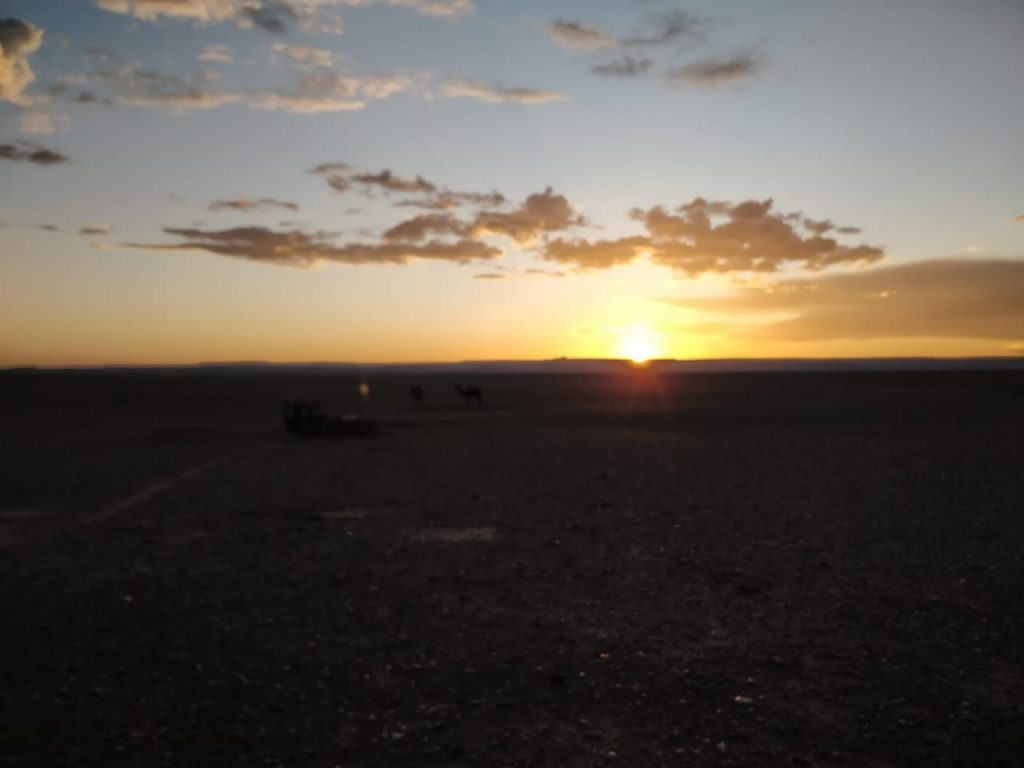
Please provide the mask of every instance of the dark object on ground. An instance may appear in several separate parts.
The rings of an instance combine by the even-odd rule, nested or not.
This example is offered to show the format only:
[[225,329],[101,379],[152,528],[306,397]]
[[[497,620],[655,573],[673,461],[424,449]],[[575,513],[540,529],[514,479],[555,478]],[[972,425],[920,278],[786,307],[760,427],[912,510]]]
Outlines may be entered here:
[[282,415],[286,428],[290,431],[305,437],[369,437],[377,434],[377,422],[355,415],[346,415],[339,418],[320,412],[320,403],[315,401],[295,400],[282,403]]
[[482,390],[476,386],[463,387],[460,385],[456,385],[455,388],[461,396],[465,399],[467,403],[475,401],[478,406],[483,405],[483,397]]
[[422,403],[424,400],[424,393],[423,388],[419,385],[412,385],[410,388],[410,395],[414,402],[418,403]]

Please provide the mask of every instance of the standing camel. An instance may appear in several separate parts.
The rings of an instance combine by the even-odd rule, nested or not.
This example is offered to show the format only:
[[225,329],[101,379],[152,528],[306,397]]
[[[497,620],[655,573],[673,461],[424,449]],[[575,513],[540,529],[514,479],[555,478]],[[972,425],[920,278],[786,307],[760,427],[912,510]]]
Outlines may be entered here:
[[456,385],[455,388],[460,395],[464,398],[467,403],[474,402],[479,406],[482,406],[483,402],[483,394],[481,389],[476,386],[463,387],[460,385]]

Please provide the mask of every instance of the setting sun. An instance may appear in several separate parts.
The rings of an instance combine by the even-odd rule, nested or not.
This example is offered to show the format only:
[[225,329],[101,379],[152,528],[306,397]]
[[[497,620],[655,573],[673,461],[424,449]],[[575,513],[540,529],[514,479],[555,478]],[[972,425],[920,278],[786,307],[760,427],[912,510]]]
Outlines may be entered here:
[[647,325],[639,324],[624,328],[621,332],[618,344],[618,355],[635,363],[644,363],[661,354],[661,347],[659,337]]

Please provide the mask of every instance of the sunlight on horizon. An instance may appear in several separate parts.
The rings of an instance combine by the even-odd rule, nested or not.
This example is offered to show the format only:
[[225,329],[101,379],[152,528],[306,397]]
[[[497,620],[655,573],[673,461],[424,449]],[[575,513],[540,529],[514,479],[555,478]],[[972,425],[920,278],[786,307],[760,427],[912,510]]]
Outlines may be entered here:
[[662,341],[659,334],[655,333],[645,324],[636,324],[622,329],[619,333],[616,355],[637,364],[645,363],[650,360],[664,355]]

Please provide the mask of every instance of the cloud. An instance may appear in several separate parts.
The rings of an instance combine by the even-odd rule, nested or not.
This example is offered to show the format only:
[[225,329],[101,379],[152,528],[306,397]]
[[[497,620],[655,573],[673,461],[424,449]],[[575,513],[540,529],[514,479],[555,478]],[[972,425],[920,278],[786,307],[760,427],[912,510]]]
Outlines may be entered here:
[[471,13],[476,9],[472,0],[337,0],[341,4],[351,6],[361,6],[384,5],[409,8],[423,15],[438,17],[453,17]]
[[1011,221],[1015,223],[1019,223],[1024,224],[1024,214],[1020,214],[1022,215],[1015,216]]
[[644,223],[652,242],[651,256],[654,262],[691,274],[707,272],[771,272],[787,264],[796,264],[806,269],[817,270],[840,264],[866,264],[882,259],[883,249],[864,245],[846,246],[812,231],[802,233],[793,222],[795,216],[773,211],[773,200],[741,202],[737,204],[697,198],[670,213],[660,206],[645,211],[634,210],[633,218]]
[[834,224],[829,220],[822,220],[818,221],[811,219],[803,219],[803,227],[814,234],[823,234],[835,228]]
[[115,103],[113,99],[109,97],[102,96],[93,91],[87,90],[81,90],[71,100],[78,104],[97,104],[107,106],[111,106]]
[[128,15],[147,21],[156,21],[162,18],[185,19],[206,23],[225,21],[238,17],[242,7],[240,0],[96,0],[96,4],[99,8],[109,12]]
[[334,72],[304,75],[296,88],[264,92],[253,96],[249,105],[256,109],[285,111],[298,114],[318,114],[361,110],[367,106],[367,100],[387,99],[394,94],[410,90],[417,84],[419,77],[403,73],[384,76],[362,77],[349,76]]
[[600,50],[617,44],[616,39],[600,32],[597,28],[585,26],[575,22],[559,20],[545,28],[549,36],[558,44],[570,50],[589,51]]
[[567,241],[560,238],[547,243],[542,252],[543,258],[549,261],[578,266],[585,269],[604,269],[631,263],[640,254],[651,249],[650,239],[639,236],[625,238],[590,242],[582,239]]
[[566,276],[566,272],[540,269],[536,268],[529,268],[525,270],[525,274],[533,276],[547,277],[562,278]]
[[471,227],[472,234],[477,237],[499,235],[508,237],[521,246],[530,246],[541,236],[551,232],[562,231],[574,226],[584,224],[583,218],[576,213],[566,197],[555,193],[549,188],[543,192],[530,195],[517,210],[508,213],[492,211],[483,211],[478,214]]
[[407,179],[396,176],[388,169],[375,174],[365,173],[353,175],[351,180],[367,188],[376,187],[386,191],[396,191],[410,193],[432,193],[437,190],[437,186],[417,175],[414,179]]
[[37,224],[35,228],[42,231],[55,232],[61,232],[60,228],[52,224],[45,223],[41,224]]
[[63,154],[34,143],[23,141],[18,141],[13,144],[0,144],[0,159],[21,162],[27,162],[42,166],[49,166],[68,162],[69,158]]
[[423,214],[406,220],[396,225],[385,232],[383,236],[384,240],[390,242],[413,242],[422,240],[432,233],[457,235],[464,236],[469,228],[450,214]]
[[226,211],[249,212],[254,212],[267,209],[282,209],[292,211],[298,211],[300,207],[296,204],[271,198],[250,199],[246,198],[223,200],[213,202],[208,206],[211,211],[220,212]]
[[334,72],[304,76],[300,81],[298,87],[290,90],[269,91],[254,97],[250,103],[252,107],[265,110],[278,110],[301,114],[316,114],[358,110],[365,108],[366,102],[359,97],[360,81]]
[[345,193],[350,189],[351,184],[346,175],[355,171],[349,164],[335,162],[322,164],[311,170],[311,173],[324,176],[329,186],[339,193]]
[[759,336],[798,341],[850,338],[885,338],[930,337],[1024,340],[1024,260],[945,259],[878,268],[861,272],[781,281],[766,287],[746,287],[737,296],[680,300],[674,303],[691,308],[733,314],[791,314],[791,318],[765,323],[752,332]]
[[328,163],[320,164],[310,171],[311,173],[324,175],[343,174],[351,172],[355,169],[347,163],[339,162]]
[[267,32],[282,34],[299,18],[296,7],[292,4],[293,0],[258,0],[256,4],[245,4],[240,8],[239,17],[242,21],[242,26],[251,25]]
[[433,241],[418,245],[399,243],[353,243],[336,246],[328,234],[317,232],[290,231],[280,232],[261,227],[244,227],[225,230],[214,230],[166,228],[165,233],[179,237],[179,242],[169,244],[123,243],[122,247],[138,249],[172,251],[202,251],[252,261],[290,267],[309,267],[323,261],[352,265],[402,265],[417,260],[447,261],[460,264],[494,259],[502,255],[500,250],[477,241],[465,240],[449,243]]
[[473,275],[473,280],[502,280],[507,278],[507,274],[492,272],[490,273],[480,273]]
[[[110,104],[143,108],[162,108],[181,113],[242,102],[254,109],[302,114],[321,114],[365,109],[369,100],[381,100],[417,87],[427,77],[421,73],[397,73],[373,76],[355,76],[328,70],[318,65],[328,63],[330,51],[278,44],[273,49],[291,60],[318,67],[317,71],[304,73],[293,86],[275,89],[227,91],[219,87],[221,76],[214,70],[202,70],[190,75],[180,75],[148,70],[135,63],[65,77],[51,89],[53,93],[80,103]],[[95,86],[98,90],[79,90],[77,97],[69,95],[70,86]]]
[[103,10],[113,13],[128,15],[144,21],[158,21],[165,18],[176,20],[187,20],[202,24],[218,23],[231,21],[244,28],[256,28],[275,33],[282,33],[301,16],[308,25],[314,24],[318,7],[327,3],[313,0],[96,0],[96,5]]
[[297,114],[313,115],[363,110],[366,106],[366,102],[358,100],[349,100],[341,98],[309,97],[276,93],[267,93],[255,99],[250,103],[253,108],[269,111],[281,111]]
[[[28,111],[22,111],[18,116],[19,128],[21,133],[29,135],[51,135],[56,132],[57,128],[52,115],[49,112],[37,110],[32,110]],[[64,125],[67,121],[66,118],[58,117],[58,122]]]
[[457,192],[446,190],[439,190],[426,198],[404,200],[396,204],[396,207],[412,207],[430,210],[450,210],[465,205],[475,205],[487,207],[500,207],[507,202],[505,196],[495,190],[489,193]]
[[92,103],[106,103],[143,108],[168,109],[178,113],[213,108],[236,102],[243,98],[241,93],[219,91],[216,86],[220,76],[211,71],[202,70],[189,76],[182,76],[145,69],[137,64],[128,64],[99,72],[71,76],[64,79],[62,86],[74,85],[97,84],[111,88],[114,93],[110,96],[87,91],[80,92],[77,100]]
[[29,64],[29,57],[42,46],[44,31],[30,23],[13,18],[0,19],[0,101],[6,101],[16,104],[26,103],[22,91],[35,80],[35,76]]
[[426,16],[455,17],[472,12],[475,8],[471,0],[95,0],[97,7],[109,12],[131,16],[137,19],[153,22],[165,19],[194,22],[198,24],[233,23],[245,29],[258,29],[273,33],[284,33],[295,23],[310,32],[340,34],[344,28],[341,20],[331,9],[360,6],[383,5],[408,8]]
[[690,63],[669,72],[666,76],[666,82],[672,85],[691,85],[707,87],[715,87],[737,80],[753,76],[757,72],[759,65],[754,59],[746,55],[741,55],[726,59],[707,59]]
[[100,224],[98,225],[94,225],[83,227],[79,230],[79,235],[86,236],[103,236],[111,234],[111,226],[104,224]]
[[235,60],[232,53],[225,45],[208,45],[198,57],[199,61],[218,63],[231,63]]
[[324,163],[312,169],[311,173],[324,176],[329,186],[340,193],[348,192],[354,184],[360,185],[366,194],[376,188],[389,192],[401,192],[420,196],[396,202],[395,207],[411,207],[435,211],[447,211],[470,205],[495,208],[506,204],[506,199],[500,192],[494,191],[486,193],[455,191],[440,188],[435,184],[418,176],[412,179],[397,176],[387,169],[377,173],[358,172],[354,167],[346,163]]
[[297,66],[310,68],[317,67],[329,67],[333,65],[333,54],[332,50],[280,43],[274,43],[271,50],[284,57]]
[[555,92],[521,87],[507,87],[499,85],[490,85],[471,80],[453,80],[444,84],[441,89],[443,95],[453,98],[470,98],[489,103],[515,103],[529,105],[537,105],[563,101],[568,98],[563,95]]
[[[602,269],[630,263],[642,254],[648,254],[654,263],[693,276],[708,272],[729,273],[774,272],[782,267],[792,265],[815,271],[838,265],[864,265],[880,260],[885,253],[880,248],[864,245],[848,246],[810,230],[800,231],[804,221],[799,216],[775,212],[772,200],[733,203],[696,198],[671,212],[660,206],[645,210],[633,209],[630,217],[644,224],[647,234],[611,240],[559,239],[548,242],[540,252],[544,259],[585,269]],[[810,222],[820,230],[821,222]]]
[[728,58],[707,58],[666,70],[669,60],[682,42],[698,43],[705,39],[707,24],[700,18],[681,10],[670,12],[654,18],[648,29],[640,35],[621,37],[609,36],[592,27],[585,26],[577,22],[559,21],[545,28],[549,35],[562,46],[573,50],[595,52],[614,48],[618,57],[594,63],[591,67],[592,74],[607,78],[636,78],[657,68],[666,84],[712,87],[754,75],[760,64],[751,56],[739,55]]
[[591,71],[595,74],[605,77],[616,77],[625,78],[638,76],[650,70],[654,64],[650,58],[625,55],[617,59],[593,66]]
[[686,38],[698,37],[701,32],[703,25],[700,19],[684,11],[674,11],[655,18],[648,31],[638,36],[623,38],[622,43],[628,46],[660,46],[672,44]]

